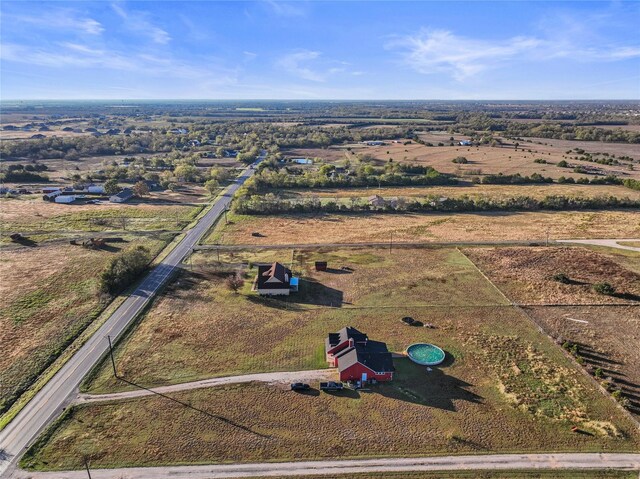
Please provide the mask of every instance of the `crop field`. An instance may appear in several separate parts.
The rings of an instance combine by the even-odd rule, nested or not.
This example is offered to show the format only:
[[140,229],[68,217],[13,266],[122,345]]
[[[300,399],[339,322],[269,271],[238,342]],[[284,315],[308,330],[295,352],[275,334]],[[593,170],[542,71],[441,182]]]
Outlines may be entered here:
[[151,238],[125,237],[126,242],[100,251],[66,244],[50,244],[38,247],[4,250],[0,252],[0,303],[0,343],[2,347],[0,358],[0,410],[4,410],[71,341],[100,314],[105,305],[97,290],[99,276],[109,260],[121,247],[128,248],[138,245],[147,246],[155,255],[164,245],[166,241]]
[[[342,243],[361,242],[409,242],[484,241],[544,241],[548,232],[549,239],[634,238],[640,236],[640,218],[636,211],[585,211],[577,212],[568,211],[564,212],[518,212],[447,214],[327,214],[299,214],[272,216],[229,216],[229,224],[219,224],[205,240],[206,243],[266,245],[276,244]],[[263,236],[252,236],[253,232],[259,233]]]
[[[3,226],[3,230],[9,232],[19,232],[35,240],[48,239],[80,233],[101,232],[99,231],[140,232],[162,230],[173,231],[181,229],[195,218],[202,208],[203,197],[194,192],[192,197],[185,193],[178,193],[167,198],[162,202],[157,203],[150,198],[125,204],[120,204],[105,202],[98,204],[60,204],[44,201],[39,197],[22,197],[15,199],[0,199],[0,222]],[[4,235],[0,241],[6,243],[10,239]],[[195,201],[189,204],[185,200]]]
[[534,185],[487,185],[471,183],[459,186],[425,186],[407,187],[332,188],[288,189],[277,190],[278,194],[285,198],[301,198],[314,197],[331,199],[350,198],[366,198],[372,195],[378,195],[385,198],[392,197],[403,197],[420,198],[428,196],[436,196],[454,198],[464,196],[490,198],[511,198],[521,196],[527,196],[538,199],[556,195],[589,198],[608,196],[613,196],[621,198],[628,197],[634,199],[640,199],[640,191],[627,188],[617,185],[600,185],[556,184]]
[[[565,470],[555,469],[548,471],[543,470],[531,471],[512,470],[508,471],[484,471],[480,470],[470,471],[422,472],[405,472],[365,473],[352,474],[326,475],[316,476],[322,479],[444,479],[636,479],[635,471],[597,470]],[[291,479],[301,479],[309,476],[287,476]]]
[[[634,257],[618,259],[617,255],[609,255],[578,247],[536,248],[522,247],[512,248],[475,248],[464,251],[473,260],[510,299],[523,304],[602,304],[621,303],[638,304],[640,300],[640,274],[626,268],[620,261],[632,261],[640,266],[640,253]],[[616,289],[612,295],[605,295],[594,291],[594,285],[605,282],[610,284]],[[561,273],[567,278],[564,283],[553,278]]]

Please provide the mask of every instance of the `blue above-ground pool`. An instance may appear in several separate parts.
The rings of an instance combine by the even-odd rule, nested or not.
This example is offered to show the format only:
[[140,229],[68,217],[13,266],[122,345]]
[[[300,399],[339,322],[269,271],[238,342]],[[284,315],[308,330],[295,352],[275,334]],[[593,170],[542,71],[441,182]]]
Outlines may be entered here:
[[432,344],[424,343],[416,343],[409,346],[406,351],[409,358],[415,363],[426,366],[434,366],[443,362],[445,358],[445,352],[440,348]]

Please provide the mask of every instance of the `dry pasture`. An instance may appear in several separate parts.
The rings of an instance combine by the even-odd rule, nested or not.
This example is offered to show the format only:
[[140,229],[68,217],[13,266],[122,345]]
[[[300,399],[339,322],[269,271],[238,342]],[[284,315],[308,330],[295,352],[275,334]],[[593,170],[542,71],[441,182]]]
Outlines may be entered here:
[[520,196],[527,196],[538,199],[556,195],[589,198],[604,196],[612,196],[624,198],[640,199],[640,191],[627,188],[617,185],[546,184],[540,185],[491,185],[470,183],[459,186],[436,186],[396,187],[340,188],[286,189],[277,191],[279,195],[288,198],[303,198],[308,197],[335,198],[367,197],[375,194],[386,198],[391,197],[415,197],[436,196],[454,198],[462,196],[494,198],[510,198]]
[[[616,257],[580,247],[559,247],[547,248],[515,247],[503,248],[470,248],[465,250],[465,254],[513,301],[524,304],[602,304],[621,303],[640,304],[640,274],[629,270],[616,261]],[[604,282],[610,283],[618,291],[614,297],[597,293],[593,289],[593,285]],[[560,272],[569,278],[570,284],[563,284],[552,277]]]

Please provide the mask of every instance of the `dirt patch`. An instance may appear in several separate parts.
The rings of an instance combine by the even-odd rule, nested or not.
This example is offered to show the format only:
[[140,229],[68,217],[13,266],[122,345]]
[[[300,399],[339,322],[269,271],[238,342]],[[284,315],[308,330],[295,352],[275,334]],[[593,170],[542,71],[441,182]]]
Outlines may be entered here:
[[[625,302],[636,303],[640,300],[640,275],[624,268],[612,257],[583,248],[543,248],[526,248],[477,248],[464,250],[466,254],[484,271],[509,298],[519,303],[530,304],[575,304],[598,303],[605,304]],[[594,291],[594,284],[608,282],[616,289],[617,295],[603,295]],[[564,274],[567,282],[563,282],[553,278],[559,274]]]

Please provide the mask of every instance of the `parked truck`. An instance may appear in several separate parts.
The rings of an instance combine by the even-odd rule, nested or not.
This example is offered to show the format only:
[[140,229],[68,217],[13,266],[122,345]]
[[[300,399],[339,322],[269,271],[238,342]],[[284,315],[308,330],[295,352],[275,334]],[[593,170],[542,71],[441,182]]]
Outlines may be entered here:
[[320,382],[320,390],[325,391],[339,391],[343,389],[344,387],[342,383],[343,382]]

